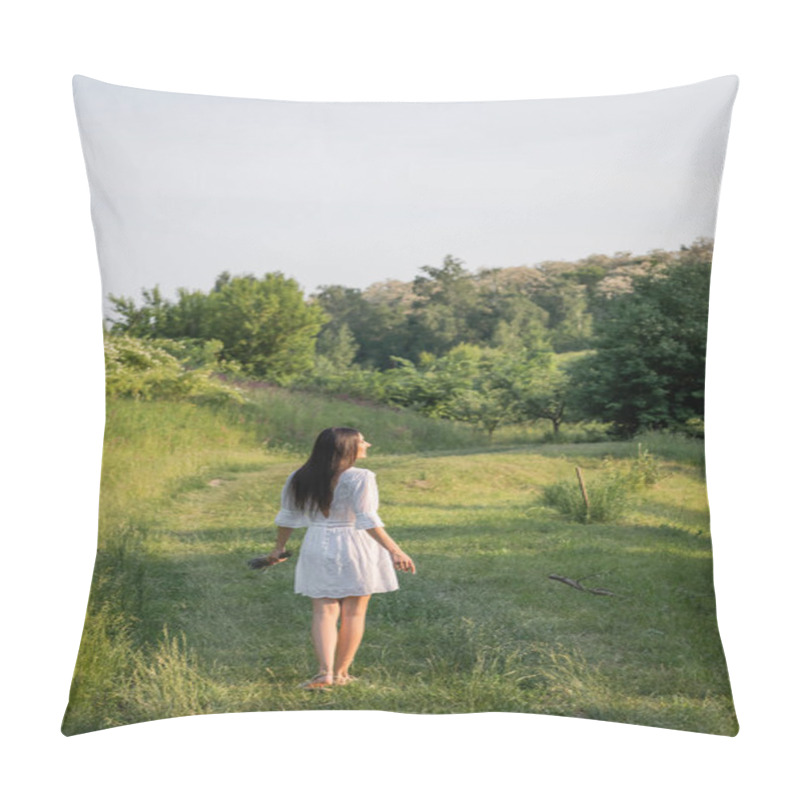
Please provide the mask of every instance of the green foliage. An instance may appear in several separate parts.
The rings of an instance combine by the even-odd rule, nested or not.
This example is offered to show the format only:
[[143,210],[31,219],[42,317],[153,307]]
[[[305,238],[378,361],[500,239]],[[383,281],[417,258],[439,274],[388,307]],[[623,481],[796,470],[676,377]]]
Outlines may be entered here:
[[632,461],[629,470],[629,478],[631,485],[637,488],[642,488],[654,486],[658,482],[662,475],[662,471],[661,466],[658,460],[647,448],[642,446],[642,443],[638,443],[636,460]]
[[429,416],[462,421],[481,427],[491,435],[498,426],[518,419],[515,391],[519,382],[523,380],[527,365],[504,351],[470,345],[459,345],[440,358],[425,353],[417,366],[407,359],[396,358],[396,369],[385,373],[384,395],[389,402],[413,408]]
[[480,353],[474,348],[462,346],[454,349],[444,357],[438,358],[430,354],[422,354],[419,367],[408,359],[395,357],[395,369],[384,373],[383,395],[389,402],[414,409],[428,416],[453,419],[455,403],[460,395],[471,389],[481,374]]
[[[197,403],[216,404],[243,403],[244,399],[239,391],[216,380],[205,363],[214,359],[219,343],[206,343],[200,348],[191,345],[185,346],[178,342],[145,340],[123,335],[109,335],[104,338],[106,373],[106,393],[108,398],[127,397],[141,400],[174,399],[185,398]],[[190,369],[189,364],[198,364],[200,360],[200,365]]]
[[305,374],[299,375],[286,383],[286,387],[295,390],[319,393],[324,396],[357,399],[372,403],[378,403],[384,400],[383,386],[384,374],[376,370],[355,365],[340,367],[327,356],[317,355],[314,360],[314,368]]
[[130,299],[111,296],[116,318],[112,321],[111,332],[146,338],[217,341],[221,344],[216,354],[220,363],[237,364],[247,374],[281,381],[312,368],[316,338],[326,317],[319,306],[306,303],[298,283],[278,273],[269,273],[258,279],[251,275],[233,277],[223,272],[210,293],[180,289],[177,302],[166,301],[157,288],[142,291],[142,307],[137,307]]
[[639,444],[636,458],[619,464],[609,459],[604,460],[601,470],[585,480],[589,504],[587,508],[577,480],[566,480],[544,487],[542,494],[543,502],[559,511],[572,521],[584,523],[607,523],[620,521],[631,508],[632,493],[655,485],[661,476],[661,468],[657,460],[646,448]]
[[546,271],[546,282],[536,296],[536,303],[547,312],[553,347],[559,352],[584,349],[590,343],[592,334],[592,318],[588,311],[587,288],[578,282],[581,272],[551,269]]
[[226,282],[211,294],[209,299],[210,315],[209,331],[223,343],[222,355],[241,363],[248,374],[280,380],[312,368],[316,337],[325,318],[318,307],[306,304],[297,282],[278,273],[269,273],[259,280],[251,276],[235,277]]
[[424,353],[440,357],[461,344],[504,347],[511,336],[529,346],[533,339],[546,339],[547,312],[529,297],[494,280],[492,269],[476,276],[468,272],[460,260],[448,254],[440,267],[425,266],[420,269],[421,274],[410,283],[391,281],[374,285],[363,291],[340,286],[322,286],[314,298],[330,318],[327,326],[336,331],[343,323],[348,326],[358,347],[355,362],[362,366],[391,370],[394,356],[417,363]]
[[[119,297],[110,293],[109,297],[116,317],[109,319],[111,333],[125,333],[131,336],[140,337],[149,337],[155,335],[165,335],[165,318],[170,304],[164,299],[158,286],[150,290],[142,289],[142,305],[138,307],[131,298]],[[182,332],[181,336],[188,335]]]
[[491,436],[500,425],[549,419],[557,436],[565,412],[566,378],[552,360],[552,353],[537,337],[531,350],[522,345],[493,348],[462,344],[455,347],[441,357],[423,353],[418,366],[406,359],[395,357],[396,369],[384,373],[383,397],[390,402],[414,408],[426,415],[467,422],[485,430]]
[[430,353],[440,357],[460,344],[477,344],[487,339],[490,334],[479,291],[469,272],[465,269],[461,260],[447,254],[441,267],[424,266],[420,269],[423,274],[414,279],[412,286],[414,295],[411,312],[408,317],[407,356],[412,359],[418,359],[422,353]]
[[[595,425],[594,439],[601,425],[611,425],[614,436],[627,437],[647,429],[669,429],[702,438],[705,334],[711,241],[700,240],[675,252],[653,251],[642,257],[623,252],[611,256],[593,255],[576,262],[546,262],[530,267],[487,268],[471,274],[455,256],[445,255],[441,266],[423,266],[412,282],[386,281],[363,290],[333,285],[323,286],[307,302],[296,282],[274,272],[259,278],[221,273],[209,293],[180,289],[176,301],[164,299],[158,287],[143,291],[140,307],[127,298],[111,297],[116,312],[111,331],[153,340],[188,371],[207,370],[268,381],[277,385],[414,409],[430,417],[465,422],[491,435],[509,426],[536,427],[541,420],[550,423],[552,442],[563,440],[563,424]],[[170,396],[167,386],[184,393],[174,363],[163,361],[147,367],[156,388],[141,376],[119,375],[114,390],[132,396]]]
[[[351,366],[358,351],[358,345],[347,323],[343,323],[336,328],[324,327],[315,344],[317,355],[324,360],[322,370],[329,366],[337,371],[346,370]],[[314,371],[320,370],[319,365]]]
[[679,431],[690,437],[694,438],[703,439],[704,437],[704,419],[700,417],[693,417],[686,419],[681,425],[676,426]]
[[587,417],[613,422],[619,435],[629,436],[642,429],[686,426],[689,420],[702,418],[704,402],[705,356],[710,264],[685,261],[672,266],[659,273],[633,279],[634,291],[617,297],[610,303],[607,317],[599,325],[594,354],[571,365],[571,377],[576,403]]
[[562,369],[555,363],[544,368],[530,371],[516,388],[516,401],[519,418],[529,421],[534,421],[543,419],[551,421],[553,438],[557,441],[567,412],[568,392],[568,378]]
[[[366,291],[335,285],[320,287],[312,299],[324,312],[329,321],[323,327],[321,336],[336,336],[345,325],[353,337],[355,348],[354,359],[359,367],[384,369],[391,367],[391,355],[407,352],[405,342],[408,335],[406,318],[410,305],[411,290],[399,282],[388,282],[384,284],[375,284]],[[318,351],[325,355],[325,342],[322,347],[318,346]]]
[[621,519],[629,508],[631,486],[627,476],[615,471],[608,471],[605,475],[587,484],[587,492],[590,502],[588,511],[576,480],[559,482],[545,487],[542,493],[542,499],[545,504],[556,509],[570,520],[583,523],[602,523],[615,522]]

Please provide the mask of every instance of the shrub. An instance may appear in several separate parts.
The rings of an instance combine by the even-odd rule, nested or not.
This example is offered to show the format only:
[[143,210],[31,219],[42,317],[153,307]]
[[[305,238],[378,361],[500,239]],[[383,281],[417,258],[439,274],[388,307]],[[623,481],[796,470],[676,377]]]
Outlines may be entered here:
[[653,486],[657,483],[661,475],[661,468],[659,462],[650,452],[650,451],[639,442],[637,445],[637,457],[630,467],[628,476],[632,488],[641,488]]
[[637,458],[628,465],[621,465],[609,459],[604,460],[600,474],[590,480],[585,481],[589,503],[588,510],[577,481],[563,481],[546,487],[543,491],[543,501],[546,505],[555,508],[570,519],[583,523],[596,522],[614,522],[622,518],[629,508],[631,493],[655,485],[661,474],[659,462],[648,450],[639,444]]
[[597,522],[611,522],[619,520],[628,509],[631,489],[629,476],[615,470],[609,472],[601,478],[587,483],[587,493],[590,503],[589,509],[587,509],[577,481],[562,481],[544,488],[542,499],[545,504],[554,508],[573,521],[584,523]]
[[[169,351],[160,343],[122,335],[107,335],[104,341],[106,369],[106,393],[109,398],[126,397],[144,400],[185,398],[200,404],[224,405],[231,402],[241,404],[245,401],[239,390],[214,380],[209,367],[191,368],[187,365],[202,358],[195,347],[182,345],[175,341],[168,343]],[[213,344],[203,357],[212,358]],[[181,356],[185,359],[186,364],[182,363]]]

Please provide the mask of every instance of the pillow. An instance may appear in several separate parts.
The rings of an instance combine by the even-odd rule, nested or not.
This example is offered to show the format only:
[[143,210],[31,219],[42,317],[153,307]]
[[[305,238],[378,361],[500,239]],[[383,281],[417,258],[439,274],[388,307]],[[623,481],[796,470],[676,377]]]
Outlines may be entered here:
[[[75,76],[74,91],[104,291],[107,404],[97,556],[83,635],[62,730],[68,735],[174,716],[255,710],[366,709],[419,713],[518,712],[578,717],[725,735],[738,731],[715,609],[703,444],[706,320],[716,211],[736,77],[640,94],[579,99],[436,103],[312,103],[207,97],[132,89]],[[320,487],[291,477],[303,465]]]

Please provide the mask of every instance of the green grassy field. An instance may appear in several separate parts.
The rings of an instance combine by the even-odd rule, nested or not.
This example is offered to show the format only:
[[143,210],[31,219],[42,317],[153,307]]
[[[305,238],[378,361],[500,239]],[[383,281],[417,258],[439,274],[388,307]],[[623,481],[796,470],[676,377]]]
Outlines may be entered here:
[[[63,732],[67,734],[176,715],[286,709],[378,709],[412,713],[529,712],[590,718],[730,735],[738,730],[716,624],[708,514],[700,443],[651,435],[645,444],[660,468],[656,485],[632,493],[626,516],[614,525],[573,523],[542,503],[542,488],[572,478],[576,464],[582,467],[590,489],[609,468],[622,468],[637,458],[637,443],[490,446],[470,431],[445,423],[347,404],[292,410],[265,396],[245,415],[171,403],[110,401],[104,454],[100,544],[86,626]],[[367,465],[379,475],[382,516],[390,533],[417,562],[417,575],[400,575],[401,591],[372,598],[364,642],[352,670],[362,680],[321,694],[296,689],[316,668],[310,640],[310,600],[293,594],[292,560],[259,574],[246,569],[247,558],[271,549],[280,487],[317,430],[331,424],[357,424],[375,445]],[[547,577],[553,573],[614,592],[610,596],[585,593]],[[272,417],[282,420],[283,440],[265,434]],[[302,532],[297,531],[288,546],[296,552]]]

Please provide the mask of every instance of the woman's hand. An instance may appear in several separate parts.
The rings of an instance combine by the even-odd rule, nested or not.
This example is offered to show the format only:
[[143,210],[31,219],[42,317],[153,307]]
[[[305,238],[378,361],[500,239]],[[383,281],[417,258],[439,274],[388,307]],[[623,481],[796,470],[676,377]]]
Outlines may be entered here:
[[413,560],[406,554],[400,550],[392,553],[392,559],[394,567],[398,570],[415,574],[416,570]]
[[382,527],[376,527],[365,530],[371,536],[384,548],[389,552],[394,566],[397,570],[415,573],[416,568],[412,559],[405,553],[398,546]]
[[288,556],[282,556],[285,551],[285,547],[276,547],[268,553],[268,558],[274,562],[272,563],[279,563],[283,561],[287,560]]

